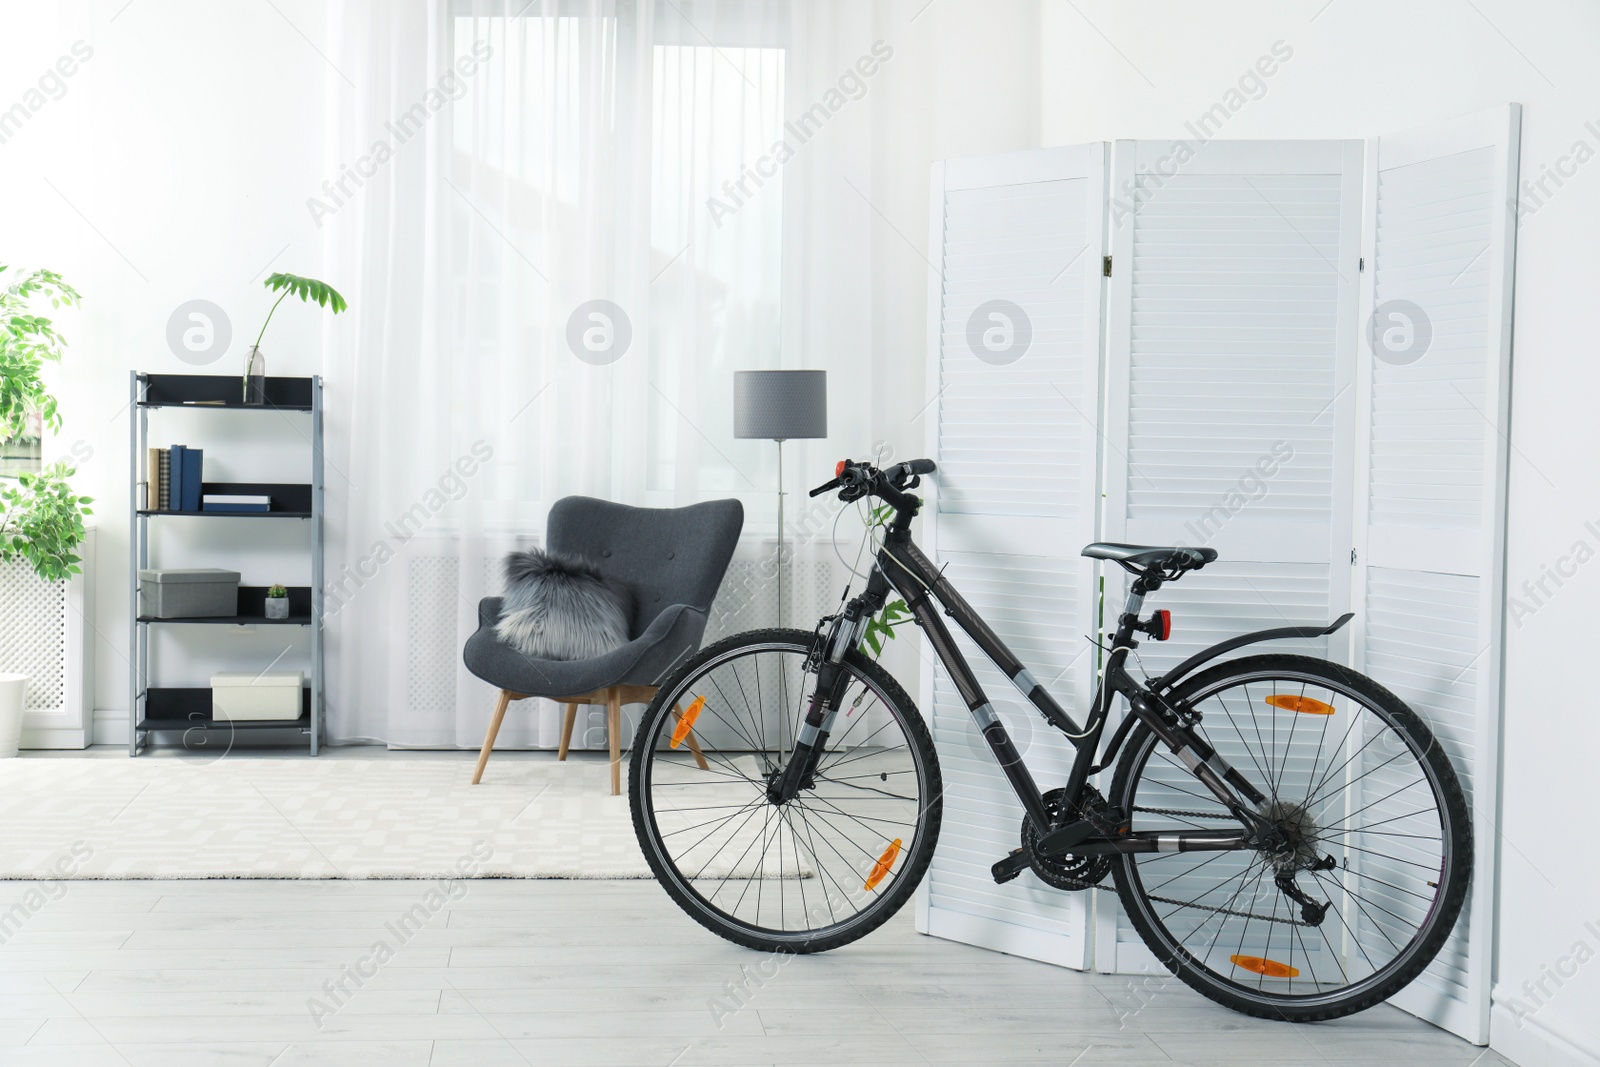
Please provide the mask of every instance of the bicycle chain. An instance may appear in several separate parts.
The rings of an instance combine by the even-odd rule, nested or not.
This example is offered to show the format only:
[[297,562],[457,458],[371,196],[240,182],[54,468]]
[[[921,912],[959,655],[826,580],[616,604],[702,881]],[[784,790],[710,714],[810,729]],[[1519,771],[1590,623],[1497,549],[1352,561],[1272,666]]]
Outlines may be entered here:
[[1233,818],[1231,814],[1225,812],[1219,813],[1207,813],[1188,811],[1179,809],[1152,808],[1135,806],[1132,811],[1140,813],[1159,814],[1177,817],[1217,819],[1226,820]]

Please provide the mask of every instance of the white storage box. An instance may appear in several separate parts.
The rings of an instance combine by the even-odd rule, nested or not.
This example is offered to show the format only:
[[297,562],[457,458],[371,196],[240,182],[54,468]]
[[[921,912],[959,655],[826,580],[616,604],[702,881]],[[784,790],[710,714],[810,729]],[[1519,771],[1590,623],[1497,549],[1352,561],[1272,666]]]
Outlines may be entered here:
[[268,673],[246,672],[224,672],[214,675],[211,680],[213,721],[294,721],[301,717],[303,674],[297,671]]

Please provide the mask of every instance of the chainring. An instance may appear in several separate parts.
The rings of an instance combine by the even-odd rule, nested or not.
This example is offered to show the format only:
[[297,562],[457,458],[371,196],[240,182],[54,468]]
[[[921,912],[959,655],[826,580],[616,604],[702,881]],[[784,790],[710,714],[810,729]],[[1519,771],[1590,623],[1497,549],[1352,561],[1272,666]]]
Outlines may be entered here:
[[[1070,853],[1056,858],[1040,857],[1035,850],[1040,833],[1030,818],[1023,817],[1021,839],[1030,867],[1039,879],[1054,888],[1070,891],[1086,890],[1100,883],[1111,870],[1112,857],[1104,855],[1080,856]],[[1115,818],[1103,796],[1093,786],[1084,785],[1081,815],[1092,822],[1101,833],[1115,833]],[[1043,801],[1053,821],[1059,819],[1066,811],[1065,790],[1055,789],[1043,794]]]

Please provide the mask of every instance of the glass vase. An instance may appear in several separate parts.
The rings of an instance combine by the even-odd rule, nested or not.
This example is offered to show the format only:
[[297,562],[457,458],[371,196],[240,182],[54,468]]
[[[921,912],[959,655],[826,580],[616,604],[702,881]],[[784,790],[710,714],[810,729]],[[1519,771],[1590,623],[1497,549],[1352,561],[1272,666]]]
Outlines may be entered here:
[[259,347],[254,345],[248,350],[243,380],[243,403],[250,405],[264,405],[266,401],[265,391],[266,367],[264,354]]

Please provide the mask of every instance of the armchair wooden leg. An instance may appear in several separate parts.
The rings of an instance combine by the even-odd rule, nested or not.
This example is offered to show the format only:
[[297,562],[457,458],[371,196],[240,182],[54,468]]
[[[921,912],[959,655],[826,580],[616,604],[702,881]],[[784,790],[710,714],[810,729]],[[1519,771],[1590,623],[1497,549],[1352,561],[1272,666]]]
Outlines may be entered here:
[[[692,754],[700,770],[709,770],[708,764],[698,743],[693,730],[692,726],[685,738]],[[681,721],[683,714],[681,706],[674,704],[675,721]]]
[[621,691],[613,686],[607,691],[608,729],[610,753],[611,795],[620,795],[620,743],[621,721]]
[[558,761],[563,761],[567,758],[578,709],[578,703],[570,702],[565,705],[565,713],[558,753]]
[[512,696],[511,692],[501,689],[476,766],[471,784],[480,784],[488,760],[497,734]]

